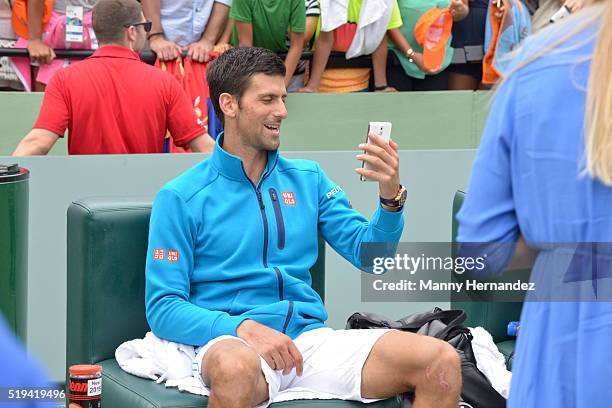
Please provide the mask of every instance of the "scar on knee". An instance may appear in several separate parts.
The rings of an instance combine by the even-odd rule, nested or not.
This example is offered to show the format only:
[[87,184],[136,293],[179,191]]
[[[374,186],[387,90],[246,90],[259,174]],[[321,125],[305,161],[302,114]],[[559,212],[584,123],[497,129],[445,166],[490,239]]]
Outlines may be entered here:
[[429,366],[425,369],[426,377],[429,381],[433,381],[438,383],[442,389],[446,391],[450,391],[451,387],[450,383],[446,379],[446,371],[443,369],[438,370],[435,374],[433,371],[435,371]]

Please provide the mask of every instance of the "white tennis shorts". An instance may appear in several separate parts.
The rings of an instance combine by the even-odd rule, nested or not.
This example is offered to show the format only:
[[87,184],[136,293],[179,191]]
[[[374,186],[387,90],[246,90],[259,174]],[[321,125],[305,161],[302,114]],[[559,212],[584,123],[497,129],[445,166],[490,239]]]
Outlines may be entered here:
[[[320,398],[335,398],[345,400],[353,400],[368,403],[378,401],[378,399],[367,399],[361,397],[361,375],[363,366],[373,346],[380,337],[391,330],[385,329],[368,329],[334,330],[330,328],[321,328],[305,332],[296,338],[294,342],[301,353],[304,361],[302,376],[297,376],[294,368],[290,373],[283,375],[281,370],[273,370],[260,355],[260,359],[263,373],[268,385],[270,399],[259,407],[267,407],[280,392],[294,389],[298,392],[309,394],[313,397],[318,394]],[[193,375],[203,383],[201,376],[201,364],[203,356],[212,345],[225,339],[237,339],[247,344],[243,339],[225,334],[212,340],[198,350],[192,366]]]

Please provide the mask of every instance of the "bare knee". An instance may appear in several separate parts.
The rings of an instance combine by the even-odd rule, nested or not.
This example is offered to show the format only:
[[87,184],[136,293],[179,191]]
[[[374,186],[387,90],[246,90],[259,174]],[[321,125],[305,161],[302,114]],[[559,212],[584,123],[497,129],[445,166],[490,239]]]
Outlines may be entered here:
[[261,372],[261,366],[259,357],[256,352],[245,345],[241,345],[230,347],[220,347],[216,349],[211,348],[204,356],[202,364],[202,376],[204,383],[210,386],[214,386],[214,384],[239,383],[246,385],[251,385],[254,387]]
[[461,371],[460,358],[458,352],[449,344],[441,341],[436,346],[434,356],[424,369],[425,373],[421,386],[433,391],[440,392],[447,392],[453,394],[458,394],[461,388]]

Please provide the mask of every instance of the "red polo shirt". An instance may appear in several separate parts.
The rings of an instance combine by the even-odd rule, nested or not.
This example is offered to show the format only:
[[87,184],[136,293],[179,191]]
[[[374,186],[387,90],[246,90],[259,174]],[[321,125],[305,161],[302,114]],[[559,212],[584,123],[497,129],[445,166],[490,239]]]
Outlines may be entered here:
[[126,47],[105,45],[88,58],[56,73],[47,86],[39,115],[34,127],[48,130],[62,137],[68,128],[68,154],[101,154],[162,153],[167,129],[171,134],[176,144],[182,146],[204,133],[204,129],[197,124],[197,118],[188,97],[177,80],[169,74],[142,62],[137,54]]

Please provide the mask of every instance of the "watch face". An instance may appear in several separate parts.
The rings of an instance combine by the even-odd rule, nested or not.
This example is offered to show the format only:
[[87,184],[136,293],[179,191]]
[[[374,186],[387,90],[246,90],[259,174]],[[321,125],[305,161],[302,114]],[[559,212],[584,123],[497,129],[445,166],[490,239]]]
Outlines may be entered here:
[[403,206],[406,200],[407,196],[407,191],[403,186],[402,188],[398,198],[399,204],[401,206]]

